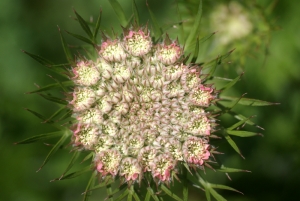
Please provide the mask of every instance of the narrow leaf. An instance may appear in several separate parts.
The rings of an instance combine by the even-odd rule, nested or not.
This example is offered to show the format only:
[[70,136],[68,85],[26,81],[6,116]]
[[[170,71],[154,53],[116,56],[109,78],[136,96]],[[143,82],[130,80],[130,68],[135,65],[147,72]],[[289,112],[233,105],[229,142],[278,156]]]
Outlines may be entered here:
[[132,0],[132,9],[134,16],[135,22],[136,20],[137,25],[139,25],[139,15],[137,7],[135,0]]
[[66,31],[68,34],[86,43],[90,44],[94,46],[95,45],[92,40],[89,39],[83,36],[72,33],[68,31]]
[[114,201],[119,201],[123,200],[124,196],[125,197],[129,194],[129,190],[128,187],[125,191],[116,198],[115,197]]
[[215,184],[210,183],[210,185],[213,189],[214,188],[220,189],[233,191],[238,193],[243,194],[243,193],[231,187],[225,185]]
[[201,38],[199,41],[199,43],[202,43],[206,41],[211,38],[211,37],[215,35],[215,32],[211,33],[211,34]]
[[[247,98],[241,98],[239,102],[238,103],[238,104],[250,106],[265,106],[274,105],[278,105],[281,103],[274,103],[260,100]],[[239,98],[226,96],[221,96],[221,99],[224,100],[236,101]]]
[[45,118],[47,117],[45,117],[37,112],[34,111],[30,109],[26,108],[24,109],[26,110],[34,115],[40,119],[43,120],[44,123],[47,119]]
[[196,63],[198,57],[199,51],[199,40],[197,37],[196,44],[195,48],[193,52],[190,56],[187,62],[186,62],[187,64],[192,63]]
[[260,135],[262,136],[262,134],[253,132],[246,131],[232,130],[226,130],[226,131],[228,134],[240,137],[250,137]]
[[193,47],[196,41],[195,41],[199,32],[200,28],[200,24],[202,15],[202,0],[200,0],[199,3],[198,11],[196,16],[195,17],[193,26],[187,39],[185,45],[185,50],[183,51],[187,52],[190,50],[188,49],[193,49]]
[[147,193],[150,193],[151,197],[156,201],[159,201],[159,199],[155,193],[154,193],[152,188],[151,187],[147,187]]
[[148,191],[147,191],[144,201],[150,201],[151,197],[151,193]]
[[117,0],[109,0],[109,1],[117,16],[120,22],[123,27],[126,27],[128,22],[127,22],[125,14],[121,6]]
[[241,172],[251,172],[251,171],[239,169],[226,167],[224,165],[220,165],[222,166],[218,169],[216,169],[217,171],[222,172],[230,173]]
[[57,131],[55,132],[47,133],[34,136],[18,142],[14,143],[15,144],[27,144],[36,142],[48,139],[54,138],[60,136],[64,134],[65,133],[61,131]]
[[63,36],[59,27],[58,27],[61,40],[64,51],[64,52],[69,63],[71,63],[71,66],[74,62],[74,61],[70,50],[67,43],[66,42]]
[[218,201],[226,201],[226,199],[218,193],[212,188],[209,189],[209,190],[212,196]]
[[67,111],[69,110],[64,106],[59,109],[52,115],[46,120],[42,123],[48,123],[49,122],[50,123],[55,121],[53,119],[58,116],[62,113],[67,110]]
[[51,182],[59,180],[71,179],[79,176],[87,172],[91,171],[91,167],[89,166],[86,167],[78,171],[73,172],[62,177],[61,177],[51,180]]
[[236,84],[240,79],[243,75],[245,73],[241,73],[240,75],[230,82],[225,85],[225,86],[220,89],[219,90],[223,92],[223,91],[227,90]]
[[241,152],[236,144],[226,132],[222,132],[223,135],[227,141],[236,152],[243,158],[245,157],[241,154]]
[[246,119],[241,120],[233,125],[227,128],[226,130],[229,131],[237,128],[242,125],[246,123],[250,118]]
[[38,94],[47,100],[60,104],[66,105],[69,103],[67,101],[59,98],[44,94]]
[[85,157],[81,162],[82,163],[89,159],[93,157],[94,154],[95,153],[91,152],[86,156]]
[[[72,168],[75,162],[78,158],[80,154],[80,152],[79,151],[75,151],[66,169],[60,178],[62,178],[63,178],[66,173]],[[60,180],[62,179],[58,179]]]
[[171,197],[175,200],[180,201],[184,201],[168,189],[165,185],[161,184],[161,190],[162,190]]
[[91,39],[93,39],[93,35],[90,29],[90,28],[84,19],[74,10],[76,16],[78,21],[79,21],[79,22],[81,26],[85,32],[89,37]]
[[86,188],[84,193],[83,193],[84,195],[84,197],[83,201],[88,201],[89,196],[91,195],[91,191],[89,191],[91,187],[92,188],[93,187],[95,182],[97,173],[95,172],[93,172],[89,181]]
[[[58,83],[53,83],[37,89],[33,91],[27,92],[27,94],[30,94],[40,92],[46,91],[58,88],[59,88],[62,86]],[[60,83],[64,86],[72,86],[74,85],[72,81],[65,81]]]
[[64,133],[66,134],[63,134],[59,141],[55,144],[46,157],[46,158],[41,166],[37,171],[37,172],[40,171],[43,166],[48,162],[50,158],[63,144],[69,135],[67,134],[69,133]]
[[101,9],[96,23],[95,29],[93,35],[93,40],[96,45],[97,43],[97,38],[98,32],[100,28],[101,21],[102,15],[102,11]]
[[154,14],[151,10],[149,5],[147,1],[146,2],[147,6],[151,19],[153,27],[154,37],[156,42],[160,37],[161,37],[163,33],[162,30],[158,24],[158,22]]

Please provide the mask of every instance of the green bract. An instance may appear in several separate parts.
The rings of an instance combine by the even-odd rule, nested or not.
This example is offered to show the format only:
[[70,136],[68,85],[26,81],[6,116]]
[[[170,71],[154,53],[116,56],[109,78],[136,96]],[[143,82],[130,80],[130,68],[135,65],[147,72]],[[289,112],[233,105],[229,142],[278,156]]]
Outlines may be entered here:
[[[213,189],[217,188],[238,191],[227,186],[214,184],[205,181],[202,175],[206,167],[225,173],[245,171],[226,167],[216,158],[219,153],[215,147],[215,141],[226,140],[236,152],[242,155],[236,143],[232,140],[231,135],[242,137],[251,137],[259,134],[236,129],[245,124],[255,125],[250,119],[234,112],[232,108],[238,104],[257,106],[274,104],[263,101],[251,99],[223,96],[223,92],[238,82],[241,76],[234,79],[214,77],[215,70],[230,55],[231,51],[212,60],[198,62],[199,45],[209,37],[198,40],[202,10],[201,0],[193,25],[183,41],[171,40],[167,33],[163,33],[149,7],[151,26],[141,26],[135,3],[132,0],[134,17],[130,20],[126,19],[121,7],[117,1],[111,0],[112,5],[118,16],[123,29],[122,34],[112,36],[102,35],[101,43],[96,42],[100,26],[101,14],[95,24],[90,25],[75,11],[78,21],[88,37],[67,32],[71,35],[92,46],[92,51],[85,56],[79,55],[75,58],[61,33],[61,38],[68,64],[55,65],[45,59],[30,53],[24,52],[56,73],[63,75],[66,79],[38,89],[30,93],[38,93],[45,98],[59,105],[60,109],[47,119],[35,111],[27,110],[44,121],[57,127],[59,131],[35,136],[22,141],[17,144],[29,143],[56,137],[61,137],[50,152],[42,166],[46,164],[52,155],[58,148],[67,143],[74,153],[70,163],[59,180],[73,178],[85,172],[93,173],[83,196],[86,201],[92,189],[107,187],[107,197],[111,200],[133,199],[138,200],[161,200],[162,191],[176,200],[188,200],[188,189],[190,181],[197,187],[204,189],[208,200],[210,200],[210,194],[218,200],[226,200]],[[67,174],[75,162],[81,152],[87,155],[84,160],[88,165],[82,170]],[[226,129],[221,122],[216,123],[217,117],[226,113],[239,121]],[[66,94],[66,98],[62,99],[51,96],[44,92],[56,89],[63,90]],[[182,198],[171,190],[170,184],[178,180],[182,186]],[[214,83],[218,78],[227,82],[220,89],[216,89]],[[113,188],[113,183],[121,184]]]

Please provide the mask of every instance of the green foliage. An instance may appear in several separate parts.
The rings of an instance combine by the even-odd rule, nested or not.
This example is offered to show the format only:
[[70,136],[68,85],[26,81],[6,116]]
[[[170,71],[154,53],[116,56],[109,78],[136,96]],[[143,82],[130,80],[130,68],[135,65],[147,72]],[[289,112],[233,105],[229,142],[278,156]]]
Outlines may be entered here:
[[[198,7],[196,16],[193,20],[193,24],[186,38],[184,45],[184,55],[186,60],[186,64],[195,64],[200,65],[207,74],[203,81],[205,83],[217,79],[225,80],[229,82],[219,89],[219,101],[210,109],[213,114],[218,115],[228,114],[239,120],[227,129],[220,125],[215,134],[218,137],[224,138],[229,144],[240,156],[244,158],[238,145],[230,136],[245,137],[250,137],[260,135],[260,133],[239,130],[239,128],[245,124],[256,126],[256,124],[244,116],[233,111],[234,107],[238,104],[246,106],[261,106],[276,105],[276,103],[241,97],[239,98],[222,95],[235,85],[240,80],[244,73],[242,73],[234,79],[221,78],[215,76],[216,70],[226,63],[227,59],[234,50],[229,51],[222,55],[207,61],[203,61],[200,49],[201,45],[212,38],[215,33],[211,33],[203,37],[200,36],[202,12],[203,6],[200,0]],[[219,201],[226,200],[214,189],[220,189],[234,191],[240,193],[238,190],[224,185],[209,183],[202,178],[199,173],[189,169],[186,163],[182,165],[189,171],[181,171],[185,174],[182,180],[183,187],[182,194],[183,199],[169,187],[162,183],[158,184],[151,180],[143,181],[141,186],[121,184],[116,188],[114,178],[107,177],[100,184],[96,184],[97,178],[96,173],[93,173],[86,187],[83,200],[87,201],[92,191],[99,188],[106,188],[107,200],[113,200],[115,201],[124,199],[137,201],[142,200],[148,201],[152,199],[156,201],[163,200],[162,192],[177,201],[187,201],[189,197],[188,183],[196,181],[190,181],[187,175],[192,173],[196,175],[198,180],[194,186],[204,189],[207,200],[210,201],[212,196]],[[31,113],[40,118],[43,122],[55,125],[56,120],[63,120],[70,119],[70,111],[67,109],[68,101],[45,93],[51,90],[58,89],[67,92],[73,85],[71,81],[61,81],[55,80],[55,82],[28,93],[36,93],[45,99],[51,101],[61,107],[48,118],[32,110],[26,109]],[[39,170],[45,165],[56,151],[64,146],[66,140],[70,138],[71,134],[70,130],[60,130],[60,131],[37,135],[18,142],[15,144],[24,144],[47,140],[55,137],[62,136],[52,148],[41,166]],[[94,47],[97,47],[97,35],[101,26],[101,12],[95,24],[90,25],[74,10],[78,22],[88,37],[72,33],[67,31],[68,34]],[[70,47],[59,29],[62,44],[68,63],[69,64],[54,65],[49,61],[39,56],[23,51],[28,55],[57,74],[64,75],[67,71],[61,67],[72,66],[75,62],[72,51]],[[79,157],[79,151],[75,150],[74,154],[62,175],[52,181],[68,179],[74,178],[90,171],[95,167],[88,166],[80,170],[67,174],[74,165]],[[155,40],[155,42],[159,41],[164,33],[163,28],[159,24],[149,5],[147,5],[153,30],[151,33]],[[127,18],[125,13],[118,1],[114,0],[109,1],[123,27],[128,27],[131,20]],[[227,173],[236,172],[249,172],[246,170],[225,167],[220,161],[216,161],[218,167],[216,171]],[[138,26],[141,23],[136,2],[133,0],[132,5],[133,17]],[[89,153],[83,160],[83,162],[93,158],[93,154]],[[142,186],[145,190],[145,196],[138,190]],[[177,25],[184,31],[182,24]],[[223,102],[229,103],[223,106]]]

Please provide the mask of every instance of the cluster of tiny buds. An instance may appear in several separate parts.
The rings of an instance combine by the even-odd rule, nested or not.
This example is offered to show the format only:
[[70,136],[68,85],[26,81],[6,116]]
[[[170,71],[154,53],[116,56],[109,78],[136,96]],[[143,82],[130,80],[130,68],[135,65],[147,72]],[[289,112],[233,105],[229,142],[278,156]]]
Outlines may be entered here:
[[182,58],[183,50],[176,41],[171,41],[167,35],[164,43],[153,45],[148,28],[133,30],[124,30],[123,37],[119,39],[113,39],[106,38],[99,47],[99,58],[95,61],[80,60],[72,69],[71,79],[74,83],[73,98],[69,101],[69,105],[73,112],[75,122],[72,128],[73,134],[72,140],[74,147],[83,150],[88,150],[94,152],[94,159],[95,169],[102,178],[108,175],[113,177],[118,176],[130,184],[141,180],[148,171],[156,182],[168,182],[172,180],[172,174],[176,173],[179,163],[185,163],[194,167],[201,167],[207,163],[212,154],[209,142],[209,138],[215,126],[213,117],[206,110],[216,99],[216,91],[211,85],[207,85],[202,82],[200,66],[185,65]]

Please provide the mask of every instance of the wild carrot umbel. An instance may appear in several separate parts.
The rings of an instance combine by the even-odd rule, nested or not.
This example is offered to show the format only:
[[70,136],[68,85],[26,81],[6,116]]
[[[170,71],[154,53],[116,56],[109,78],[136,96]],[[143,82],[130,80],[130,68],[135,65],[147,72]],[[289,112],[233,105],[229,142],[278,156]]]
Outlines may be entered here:
[[[101,42],[96,41],[101,19],[101,13],[96,23],[92,27],[75,11],[76,17],[88,37],[68,33],[92,46],[91,51],[85,47],[86,55],[79,54],[74,58],[62,34],[61,39],[69,64],[55,65],[36,55],[24,52],[30,56],[60,75],[64,75],[65,80],[40,88],[30,93],[38,93],[59,105],[60,109],[50,117],[43,120],[52,124],[60,129],[59,132],[40,135],[26,139],[18,144],[33,142],[59,136],[62,136],[49,154],[42,166],[47,162],[49,158],[62,145],[70,143],[69,147],[74,153],[74,159],[80,152],[88,155],[83,159],[90,162],[86,168],[69,174],[65,174],[74,163],[73,159],[64,174],[55,180],[67,179],[88,171],[93,173],[86,189],[84,198],[86,201],[92,189],[100,187],[108,187],[107,196],[110,200],[120,200],[124,198],[139,200],[161,200],[162,191],[177,200],[188,200],[188,189],[191,182],[197,187],[204,188],[208,200],[211,193],[218,200],[223,200],[222,196],[217,193],[213,188],[220,188],[239,192],[227,186],[209,183],[203,179],[203,171],[208,168],[222,172],[235,172],[246,171],[226,167],[216,158],[219,153],[213,141],[226,140],[238,154],[242,155],[236,144],[230,136],[249,137],[259,135],[255,132],[236,130],[246,124],[256,126],[250,119],[234,112],[233,107],[237,104],[257,106],[273,104],[272,103],[241,97],[236,98],[221,95],[239,81],[242,74],[234,79],[227,79],[214,76],[215,69],[230,55],[231,51],[212,60],[197,62],[200,42],[198,38],[202,8],[202,3],[200,2],[194,25],[184,41],[180,41],[176,38],[172,39],[157,26],[157,22],[150,9],[152,25],[139,25],[139,19],[134,0],[133,3],[134,20],[123,19],[125,15],[121,9],[115,9],[122,23],[126,21],[121,34],[108,35],[102,32]],[[222,126],[222,122],[218,122],[217,117],[227,113],[238,120],[235,124],[229,127]],[[169,189],[176,180],[180,181],[183,189],[182,199]],[[42,93],[54,89],[63,90],[66,95],[65,100]],[[214,83],[218,79],[228,82],[223,86],[217,89]],[[111,184],[115,182],[120,185],[114,186],[119,193],[113,193]],[[119,2],[111,0],[113,7],[120,8]],[[39,117],[43,117],[34,111],[29,110]]]

